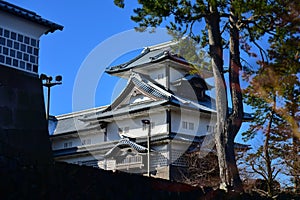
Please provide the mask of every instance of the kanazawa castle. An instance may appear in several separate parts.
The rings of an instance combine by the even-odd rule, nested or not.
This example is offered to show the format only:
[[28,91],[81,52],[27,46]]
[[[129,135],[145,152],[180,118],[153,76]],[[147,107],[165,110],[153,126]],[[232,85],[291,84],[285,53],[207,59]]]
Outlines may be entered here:
[[[87,165],[108,170],[120,170],[132,173],[146,174],[150,172],[152,176],[173,180],[178,176],[178,170],[187,168],[186,154],[195,151],[209,151],[213,150],[209,144],[214,141],[212,135],[216,122],[215,100],[206,94],[213,87],[207,83],[205,79],[213,77],[211,72],[202,69],[200,73],[190,73],[194,67],[183,58],[174,53],[171,47],[173,43],[169,42],[145,48],[140,55],[123,64],[107,68],[106,73],[123,78],[128,80],[125,88],[110,105],[58,116],[52,118],[49,125],[53,152],[55,160],[82,165]],[[200,148],[204,140],[208,148]],[[245,115],[245,119],[249,118],[249,115]]]

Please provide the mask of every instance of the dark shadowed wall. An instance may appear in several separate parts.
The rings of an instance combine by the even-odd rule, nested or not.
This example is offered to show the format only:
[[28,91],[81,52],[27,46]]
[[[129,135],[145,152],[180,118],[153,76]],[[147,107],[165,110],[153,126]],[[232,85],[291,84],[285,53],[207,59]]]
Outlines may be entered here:
[[0,155],[16,157],[26,161],[43,162],[48,162],[52,160],[51,149],[47,129],[47,124],[45,114],[45,107],[44,103],[42,83],[38,76],[29,74],[29,73],[0,65]]

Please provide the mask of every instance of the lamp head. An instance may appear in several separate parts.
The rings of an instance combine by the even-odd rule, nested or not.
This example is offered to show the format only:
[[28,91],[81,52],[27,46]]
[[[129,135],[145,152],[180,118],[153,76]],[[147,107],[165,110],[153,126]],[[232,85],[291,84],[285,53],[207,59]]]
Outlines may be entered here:
[[43,74],[41,74],[40,77],[41,80],[46,80],[48,78],[47,75]]
[[144,120],[141,120],[143,124],[150,124],[150,120],[146,119],[142,119]]
[[62,81],[62,77],[63,76],[59,75],[55,77],[55,79],[57,82],[61,82]]

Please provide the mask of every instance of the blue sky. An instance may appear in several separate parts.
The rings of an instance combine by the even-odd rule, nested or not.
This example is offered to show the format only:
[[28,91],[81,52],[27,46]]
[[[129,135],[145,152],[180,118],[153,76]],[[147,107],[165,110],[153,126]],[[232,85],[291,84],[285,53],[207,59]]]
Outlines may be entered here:
[[[117,87],[125,82],[119,82],[117,78],[102,73],[99,81],[95,86],[95,80],[91,89],[85,82],[90,80],[93,74],[85,76],[85,80],[78,80],[78,75],[93,51],[98,48],[101,57],[96,59],[94,68],[96,74],[101,72],[96,72],[99,68],[103,70],[109,66],[106,53],[113,54],[119,46],[132,46],[132,43],[138,43],[134,46],[144,47],[138,45],[140,41],[136,41],[134,38],[119,45],[117,44],[111,45],[103,49],[105,41],[110,41],[123,34],[131,31],[136,24],[130,20],[130,16],[133,14],[132,10],[137,6],[136,1],[126,1],[125,9],[120,9],[113,4],[113,0],[77,1],[65,0],[61,1],[57,0],[8,0],[9,2],[35,12],[45,18],[64,26],[64,30],[42,36],[40,44],[39,73],[44,73],[52,76],[63,75],[63,84],[52,88],[51,93],[50,115],[58,115],[102,105],[106,105],[110,103],[114,95],[118,93],[118,89],[123,87]],[[140,50],[136,50],[132,47],[125,51],[132,50],[129,54],[123,55],[117,60],[111,59],[113,65],[126,60],[136,54]],[[150,44],[156,44],[160,42],[166,41],[170,38],[158,36],[150,38]],[[81,97],[75,98],[77,102],[80,101],[80,106],[74,106],[73,91],[80,86],[84,88],[77,92]],[[89,95],[94,98],[89,102],[85,102],[88,96],[87,92],[94,89],[96,88],[95,94]],[[237,140],[241,142],[240,135]]]
[[[113,0],[88,0],[84,1],[68,0],[6,0],[6,1],[35,12],[44,18],[52,21],[64,26],[64,30],[42,36],[40,44],[39,73],[44,73],[52,76],[63,75],[63,84],[52,88],[51,93],[50,115],[58,115],[68,113],[79,110],[109,104],[114,96],[118,93],[119,85],[123,85],[125,82],[119,82],[117,78],[108,75],[102,74],[103,70],[111,64],[116,64],[126,60],[140,52],[133,47],[126,50],[132,50],[128,54],[124,55],[117,59],[108,59],[109,55],[118,52],[118,47],[123,45],[130,46],[135,42],[138,47],[140,43],[134,38],[119,45],[105,46],[105,42],[113,40],[116,36],[120,38],[120,34],[126,35],[136,24],[129,18],[133,14],[132,10],[137,6],[136,1],[127,0],[125,9],[120,9],[113,4]],[[84,102],[90,94],[86,94],[89,89],[88,82],[92,77],[91,71],[89,76],[84,76],[85,80],[78,80],[78,77],[92,53],[96,50],[103,53],[95,60],[96,65],[94,66],[95,74],[101,74],[99,82],[93,82],[96,94],[92,94],[93,99],[89,102]],[[83,85],[83,87],[78,93],[81,97],[75,99],[80,102],[80,106],[74,108],[73,90]],[[264,139],[260,136],[249,142],[255,149]],[[169,40],[165,37],[159,37],[149,42],[153,44]],[[235,141],[243,143],[240,133]],[[247,130],[247,124],[244,123],[240,132]],[[250,111],[248,106],[245,111]]]
[[[64,26],[64,30],[42,36],[40,44],[39,73],[43,73],[54,76],[59,75],[63,75],[63,85],[56,86],[51,89],[51,95],[50,114],[57,115],[68,113],[73,111],[72,104],[72,95],[75,79],[82,63],[94,48],[102,42],[115,35],[132,29],[136,24],[130,20],[133,8],[137,6],[131,1],[127,2],[125,9],[120,9],[113,4],[113,0],[93,1],[89,0],[85,1],[63,0],[64,1],[54,0],[7,0],[9,2],[24,8],[35,12],[45,18]],[[107,75],[103,75],[97,88],[97,96],[95,102],[95,106],[105,105],[110,103],[111,99],[112,87],[116,83],[117,79]],[[105,68],[99,58],[98,68]],[[82,109],[89,107],[83,105]],[[108,49],[109,52],[114,49]]]

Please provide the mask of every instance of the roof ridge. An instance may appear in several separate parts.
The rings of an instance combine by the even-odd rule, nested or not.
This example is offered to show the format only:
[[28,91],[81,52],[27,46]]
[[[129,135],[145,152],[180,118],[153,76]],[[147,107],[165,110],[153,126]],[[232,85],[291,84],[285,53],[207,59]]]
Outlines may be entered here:
[[83,110],[73,112],[69,113],[67,113],[55,116],[57,120],[58,119],[64,119],[70,117],[70,116],[75,117],[80,116],[82,115],[91,113],[93,111],[97,112],[98,111],[102,109],[104,109],[108,107],[110,105],[103,105],[105,106],[96,107]]
[[140,83],[145,83],[143,84],[147,85],[152,88],[159,92],[159,93],[167,98],[169,98],[173,95],[172,94],[165,90],[159,87],[151,81],[146,78],[141,74],[136,72],[132,72],[131,76],[131,80],[132,78],[136,78],[139,82],[140,80]]
[[150,46],[149,46],[144,49],[148,49],[147,48],[151,51],[161,49],[172,46],[178,43],[178,41],[170,40],[166,42],[165,42]]
[[0,4],[4,4],[6,6],[10,6],[10,7],[24,11],[37,16],[41,16],[39,15],[35,12],[24,8],[8,2],[6,1],[0,0]]
[[41,17],[41,16],[34,12],[21,7],[11,3],[1,0],[0,1],[0,10],[8,13],[35,23],[46,27],[49,29],[44,33],[46,34],[50,32],[53,32],[57,30],[63,30],[63,26],[60,25],[48,20]]
[[134,62],[148,53],[149,53],[149,49],[145,48],[140,54],[126,62],[118,65],[112,66],[107,67],[105,70],[105,72],[109,74],[110,71],[115,69],[116,68],[124,68]]

